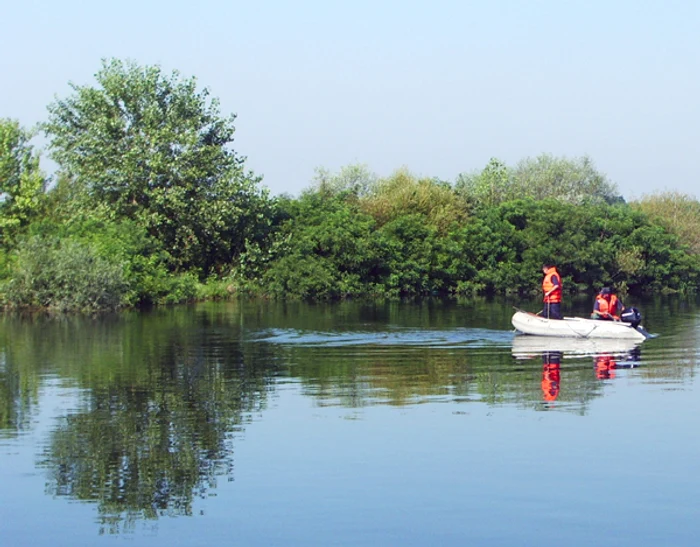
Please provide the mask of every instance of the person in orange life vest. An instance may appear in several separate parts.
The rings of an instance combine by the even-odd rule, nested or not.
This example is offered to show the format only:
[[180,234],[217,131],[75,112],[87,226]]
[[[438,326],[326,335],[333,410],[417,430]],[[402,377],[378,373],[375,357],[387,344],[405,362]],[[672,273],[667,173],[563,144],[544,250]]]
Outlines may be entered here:
[[560,387],[560,362],[562,354],[559,352],[545,352],[543,355],[543,366],[541,386],[543,397],[546,402],[551,402],[557,399]]
[[595,366],[596,378],[601,380],[606,379],[611,379],[615,378],[615,374],[614,370],[616,367],[616,363],[613,356],[606,354],[601,354],[596,357]]
[[542,285],[544,296],[544,306],[541,313],[544,317],[552,319],[562,319],[561,312],[562,290],[562,282],[561,277],[553,264],[544,264],[542,270],[544,274]]
[[619,321],[620,319],[619,315],[624,307],[622,303],[614,293],[612,289],[608,287],[603,287],[597,296],[594,305],[594,309],[591,315],[592,319],[612,320]]

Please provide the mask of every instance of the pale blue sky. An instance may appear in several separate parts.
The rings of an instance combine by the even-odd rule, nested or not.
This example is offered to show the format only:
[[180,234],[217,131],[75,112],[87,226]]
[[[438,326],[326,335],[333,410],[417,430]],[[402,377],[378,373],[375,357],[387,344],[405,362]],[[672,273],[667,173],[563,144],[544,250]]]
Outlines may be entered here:
[[700,1],[645,1],[487,0],[463,1],[236,1],[124,0],[117,2],[2,0],[0,117],[16,118],[26,127],[45,119],[48,103],[69,93],[68,82],[92,84],[102,58],[116,57],[178,70],[185,76],[194,76],[221,101],[222,114],[237,113],[235,150],[248,157],[247,165],[260,175],[273,194],[298,192],[310,184],[316,166],[334,170],[351,163],[364,163],[381,177],[404,165],[416,174],[453,181],[459,173],[482,169],[493,156],[513,165],[523,158],[546,153],[573,158],[588,154],[628,200],[658,191],[676,190],[700,197]]

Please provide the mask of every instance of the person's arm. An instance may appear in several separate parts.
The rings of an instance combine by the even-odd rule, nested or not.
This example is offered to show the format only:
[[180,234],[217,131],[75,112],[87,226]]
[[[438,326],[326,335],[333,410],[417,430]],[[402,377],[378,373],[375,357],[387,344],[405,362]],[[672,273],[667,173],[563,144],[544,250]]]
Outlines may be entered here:
[[553,275],[551,279],[551,281],[554,286],[554,287],[545,293],[545,296],[548,296],[560,287],[560,283],[559,279],[557,275]]
[[607,318],[612,316],[609,312],[600,310],[600,302],[597,298],[594,305],[594,311],[600,315],[600,317]]

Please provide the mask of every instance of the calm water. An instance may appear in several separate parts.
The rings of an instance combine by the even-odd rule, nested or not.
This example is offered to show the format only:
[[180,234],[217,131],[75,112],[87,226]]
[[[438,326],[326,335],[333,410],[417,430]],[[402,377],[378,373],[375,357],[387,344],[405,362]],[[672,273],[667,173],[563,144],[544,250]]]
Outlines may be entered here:
[[[549,342],[514,336],[510,323],[513,302],[485,301],[318,305],[266,303],[222,303],[118,315],[103,319],[0,317],[0,545],[94,545],[398,545],[694,545],[700,535],[697,494],[700,489],[700,391],[696,377],[700,347],[700,303],[671,298],[631,302],[642,310],[646,328],[659,336],[638,345]],[[588,301],[569,306],[568,313],[587,313]],[[516,303],[535,311],[537,303]]]

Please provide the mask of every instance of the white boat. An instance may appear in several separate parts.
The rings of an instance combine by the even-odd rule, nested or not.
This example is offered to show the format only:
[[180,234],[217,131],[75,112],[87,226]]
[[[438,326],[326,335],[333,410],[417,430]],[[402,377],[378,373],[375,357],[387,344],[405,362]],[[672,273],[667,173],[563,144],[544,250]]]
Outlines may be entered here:
[[634,327],[629,323],[624,322],[589,319],[574,317],[565,317],[559,320],[545,318],[538,315],[520,310],[517,310],[512,318],[512,323],[516,330],[522,333],[541,336],[587,338],[644,340],[652,336],[642,327]]
[[604,355],[625,356],[634,351],[643,341],[639,339],[619,338],[592,338],[570,337],[557,337],[519,334],[514,337],[512,344],[512,353],[515,358],[522,359],[527,359],[547,353],[559,352],[565,357],[595,356]]

